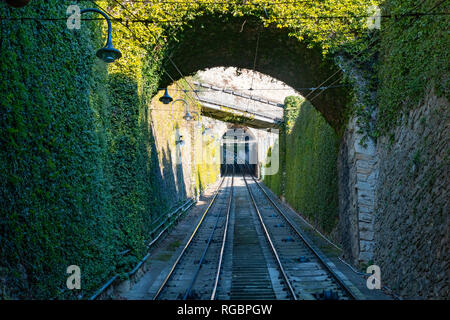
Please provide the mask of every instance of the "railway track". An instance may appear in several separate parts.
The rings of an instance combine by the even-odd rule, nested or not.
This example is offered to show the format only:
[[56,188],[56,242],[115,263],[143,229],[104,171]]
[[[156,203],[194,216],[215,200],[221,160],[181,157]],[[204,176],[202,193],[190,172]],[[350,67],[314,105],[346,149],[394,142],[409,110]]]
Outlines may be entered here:
[[270,247],[252,204],[250,196],[245,184],[245,181],[242,176],[236,182],[234,217],[232,250],[231,283],[229,295],[229,299],[259,299],[263,300],[284,299],[288,298],[285,285],[280,276],[279,272],[279,267]]
[[171,300],[180,299],[186,300],[193,299],[198,299],[203,300],[215,298],[222,261],[223,252],[226,241],[227,229],[232,198],[234,174],[230,176],[225,175],[218,187],[214,196],[188,241],[160,286],[153,299],[167,299]]
[[251,300],[262,299],[266,300],[279,299],[354,299],[352,292],[333,271],[309,243],[289,216],[285,214],[253,176],[245,172],[236,177],[234,172],[229,176],[224,176],[213,198],[192,234],[156,293],[153,299],[197,299],[201,300],[220,299],[247,299]]
[[[280,266],[283,270],[284,278],[287,286],[292,288],[293,292],[290,296],[295,299],[325,299],[329,300],[352,299],[356,299],[352,292],[347,286],[334,272],[323,259],[321,255],[317,252],[305,238],[299,229],[293,222],[271,198],[255,178],[251,175],[252,184],[246,184],[256,210],[259,214],[261,223],[267,231],[267,239],[273,244],[274,250],[277,254]],[[245,172],[242,177],[246,181]]]

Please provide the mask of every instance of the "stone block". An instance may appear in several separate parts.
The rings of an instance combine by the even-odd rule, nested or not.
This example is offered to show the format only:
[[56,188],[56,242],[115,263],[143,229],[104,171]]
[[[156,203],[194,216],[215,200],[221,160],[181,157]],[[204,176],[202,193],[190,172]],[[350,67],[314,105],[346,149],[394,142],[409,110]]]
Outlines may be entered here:
[[373,259],[373,253],[369,252],[365,251],[367,252],[360,252],[359,255],[358,259],[360,263],[367,263],[369,261]]
[[374,218],[373,220],[373,215],[369,213],[364,213],[360,212],[359,215],[359,221],[365,222],[367,223],[371,223],[372,225]]
[[372,191],[359,190],[358,195],[358,203],[360,204],[372,206],[374,205],[374,192]]
[[[369,176],[369,172],[363,172],[365,171],[361,172],[360,170],[357,170],[357,181],[360,181],[367,182],[368,176]],[[365,170],[367,169],[362,169]]]
[[372,231],[360,231],[360,239],[363,240],[371,241],[374,240],[374,232]]
[[365,231],[373,231],[373,224],[368,222],[360,221],[358,225],[359,225],[360,232]]
[[361,252],[373,252],[374,246],[374,242],[372,241],[361,240],[360,243],[360,248]]
[[358,181],[356,185],[356,188],[360,189],[358,190],[372,191],[373,189],[373,188],[369,183],[362,181]]
[[359,211],[360,213],[373,214],[374,210],[374,207],[370,205],[364,205],[360,204],[359,207]]
[[373,159],[373,155],[364,153],[355,152],[355,154],[354,158],[356,161],[361,160],[371,160]]
[[366,142],[366,147],[360,144],[361,138],[357,137],[355,141],[354,147],[357,154],[363,154],[368,156],[372,156],[376,154],[376,149],[375,145],[371,139],[367,139]]

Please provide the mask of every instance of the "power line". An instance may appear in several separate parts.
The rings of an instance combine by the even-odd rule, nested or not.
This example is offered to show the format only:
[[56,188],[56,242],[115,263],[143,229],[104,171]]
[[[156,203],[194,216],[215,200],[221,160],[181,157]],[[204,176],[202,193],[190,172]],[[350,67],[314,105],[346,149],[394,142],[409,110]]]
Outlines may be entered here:
[[[296,17],[278,17],[274,16],[274,22],[281,20],[332,20],[336,19],[336,20],[361,18],[393,18],[396,20],[403,17],[411,17],[434,16],[446,16],[450,15],[450,12],[411,12],[411,13],[396,15],[382,15],[376,16],[362,15],[358,16],[354,15],[342,16],[312,16],[300,15]],[[183,24],[187,22],[186,20],[171,20],[149,19],[134,19],[116,18],[114,17],[110,20],[116,22],[140,23],[144,24],[161,23],[179,23]],[[28,20],[41,21],[67,21],[68,17],[0,17],[0,20],[9,21],[24,21]],[[102,20],[102,18],[81,18],[81,20],[89,21]],[[189,20],[193,20],[193,18]]]
[[[188,82],[186,78],[178,67],[169,55],[167,56],[172,65],[173,65],[180,75],[185,81],[197,97],[198,98],[199,98],[195,90],[189,82]],[[191,99],[195,104],[195,100],[192,99],[192,96]]]
[[[141,43],[141,45],[145,46],[142,40],[134,34],[134,32],[129,28],[127,24],[122,24],[124,23],[120,22],[125,28],[129,30],[129,31],[135,39]],[[176,86],[180,86],[178,84],[163,66],[161,66],[162,69],[171,80]],[[95,2],[91,0],[90,2],[92,3],[100,9],[107,13],[111,18],[114,18],[114,16],[106,10],[100,6]],[[154,38],[159,41],[159,37],[158,39]],[[191,100],[195,101],[191,98],[190,96]],[[185,92],[186,94],[186,91]]]
[[[396,18],[397,22],[399,18],[408,17],[418,17],[427,15],[442,16],[447,16],[449,12],[431,12],[436,8],[443,4],[445,0],[438,3],[431,9],[426,12],[409,12],[398,15],[389,15],[371,16],[367,15],[361,16],[311,16],[289,17],[273,17],[276,19],[337,19],[362,18],[378,18]],[[182,21],[175,20],[138,19],[138,17],[127,9],[123,4],[116,0],[113,0],[136,18],[134,19],[129,19],[117,18],[108,13],[111,17],[111,21],[117,21],[123,25],[132,33],[133,37],[143,44],[143,41],[138,38],[128,26],[128,23],[144,23],[147,28],[151,31],[146,24],[151,23],[163,22],[186,23]],[[33,20],[36,21],[52,21],[67,20],[67,17],[62,18],[40,17],[17,17],[13,18],[9,17],[0,17],[0,20],[21,21]],[[335,87],[334,85],[326,86],[322,86],[342,70],[338,70],[318,86],[313,88],[309,94],[304,98],[306,98],[316,91],[320,89],[322,90]],[[188,3],[190,2],[178,1],[164,1],[160,2],[152,1],[131,1],[131,0],[126,3],[160,3],[175,4]],[[304,3],[308,2],[312,3],[312,1],[284,1],[286,2],[268,3],[262,2],[257,4],[259,4]],[[176,64],[175,64],[170,56],[167,56],[169,60],[184,79],[185,77]],[[103,18],[82,18],[83,21],[96,21],[103,20]],[[91,0],[77,0],[77,2],[91,2],[106,12],[104,9]],[[185,93],[191,91],[196,93],[191,84],[185,79],[186,82],[192,90],[183,90]],[[350,62],[350,63],[362,54],[360,51]],[[168,75],[171,80],[175,82],[168,72],[163,68],[165,73]],[[369,48],[379,37],[372,40],[368,47]],[[415,6],[413,10],[419,6],[423,1]],[[300,88],[300,90],[307,90],[310,88]],[[209,3],[224,3],[222,2],[214,2],[207,2]],[[250,89],[242,89],[245,90],[253,90],[252,85]],[[208,4],[206,2],[202,2],[202,4]],[[312,98],[314,99],[319,95],[317,95]],[[124,21],[127,25],[123,24]]]
[[[136,39],[139,43],[140,42],[142,46],[145,46],[142,40],[138,37],[135,34],[128,26],[129,25],[124,24],[121,22],[120,22],[131,34],[135,40]],[[107,13],[111,18],[114,18],[113,15],[96,3],[95,1],[91,0],[89,1],[92,3],[100,9]],[[171,81],[175,83],[176,86],[180,86],[178,84],[167,71],[164,67],[161,66],[162,69],[171,80]]]
[[[254,61],[253,66],[252,78],[251,81],[250,90],[252,90],[254,81],[255,71],[256,67],[258,50],[259,46],[260,35],[261,35],[260,27],[258,27],[258,31],[256,44]],[[248,108],[250,104],[251,99],[249,99],[247,105],[246,109],[248,110]]]
[[[166,55],[188,85],[191,89],[193,89],[189,82],[186,80],[184,76],[176,65],[173,61],[169,55]],[[113,0],[118,4],[133,16],[136,17],[137,17],[134,13],[130,12],[126,7],[117,0]],[[178,86],[178,84],[170,75],[164,67],[164,66],[161,65],[161,66],[164,71],[169,77],[176,86]],[[191,101],[195,103],[196,102],[195,99],[194,99],[188,95],[187,95],[191,100]],[[151,33],[152,31],[146,24],[145,26]],[[154,37],[155,39],[156,44],[160,38],[161,37],[157,38]],[[185,93],[187,94],[188,91],[184,90]],[[197,98],[199,98],[196,92]]]
[[[337,88],[349,86],[348,84],[340,84],[338,85],[317,87],[305,87],[297,88],[299,87],[283,88],[233,88],[233,90],[242,91],[290,91],[295,90],[293,91],[314,90],[325,90],[333,88]],[[193,91],[199,92],[215,91],[216,90],[211,88],[207,88],[205,89],[196,89]],[[186,91],[186,90],[170,89],[167,90],[172,91]],[[229,88],[221,88],[223,92],[223,90],[227,90]],[[158,90],[163,90],[166,88],[158,88]],[[187,90],[187,91],[191,91],[193,90]]]

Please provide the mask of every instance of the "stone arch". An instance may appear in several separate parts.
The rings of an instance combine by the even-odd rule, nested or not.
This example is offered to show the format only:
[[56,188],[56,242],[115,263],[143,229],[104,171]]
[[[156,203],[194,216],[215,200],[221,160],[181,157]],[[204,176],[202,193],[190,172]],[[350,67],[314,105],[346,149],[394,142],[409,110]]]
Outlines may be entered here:
[[[277,79],[294,88],[311,88],[319,85],[331,75],[339,69],[332,59],[324,57],[319,47],[308,48],[308,44],[288,35],[289,29],[279,29],[274,26],[264,27],[259,19],[251,16],[239,17],[206,15],[195,19],[174,37],[179,41],[170,41],[167,46],[167,54],[163,59],[162,64],[171,77],[164,73],[160,81],[160,86],[164,87],[183,76],[193,75],[199,70],[214,67],[228,67],[232,66],[240,68],[253,69]],[[343,127],[345,110],[348,100],[348,88],[340,87],[323,91],[312,103],[319,110],[334,129],[338,132]],[[304,97],[311,91],[306,89],[298,89]],[[258,51],[255,64],[255,54],[258,35],[259,39]]]
[[[290,30],[272,25],[265,27],[259,19],[253,16],[235,17],[227,15],[204,15],[193,20],[181,30],[167,43],[166,54],[160,62],[170,76],[162,71],[159,86],[163,87],[185,76],[194,75],[197,71],[214,67],[234,67],[254,70],[279,80],[296,89],[302,96],[307,96],[311,91],[299,88],[309,88],[318,86],[341,69],[331,57],[325,57],[318,46],[308,46],[308,42],[299,40],[289,35]],[[340,87],[326,90],[310,102],[314,106],[341,137],[341,145],[338,157],[339,186],[340,190],[348,186],[349,194],[340,194],[339,216],[341,221],[345,221],[351,216],[351,226],[341,225],[341,234],[349,233],[348,240],[344,239],[343,246],[347,256],[354,261],[368,261],[372,256],[372,242],[364,242],[360,232],[363,228],[372,232],[373,221],[366,224],[359,213],[366,209],[368,214],[374,214],[374,208],[368,208],[360,200],[363,193],[375,193],[374,185],[367,190],[359,190],[357,186],[362,178],[357,174],[363,164],[355,161],[360,140],[359,127],[355,118],[347,119],[351,87]],[[371,170],[376,171],[376,151],[364,151],[367,159],[375,164]],[[259,46],[255,64],[255,51],[259,33]],[[342,161],[348,162],[348,166],[342,166]],[[348,153],[348,157],[344,159],[342,154]],[[342,177],[349,177],[347,181]],[[342,204],[348,202],[348,206]]]

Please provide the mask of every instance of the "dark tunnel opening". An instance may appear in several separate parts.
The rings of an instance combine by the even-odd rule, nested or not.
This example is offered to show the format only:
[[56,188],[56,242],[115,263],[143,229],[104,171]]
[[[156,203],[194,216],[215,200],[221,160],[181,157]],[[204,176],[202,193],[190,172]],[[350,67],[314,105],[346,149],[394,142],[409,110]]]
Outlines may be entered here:
[[221,147],[221,176],[228,175],[234,171],[235,174],[241,174],[245,172],[258,177],[257,167],[257,142],[255,138],[247,129],[238,129],[229,129],[222,138]]

